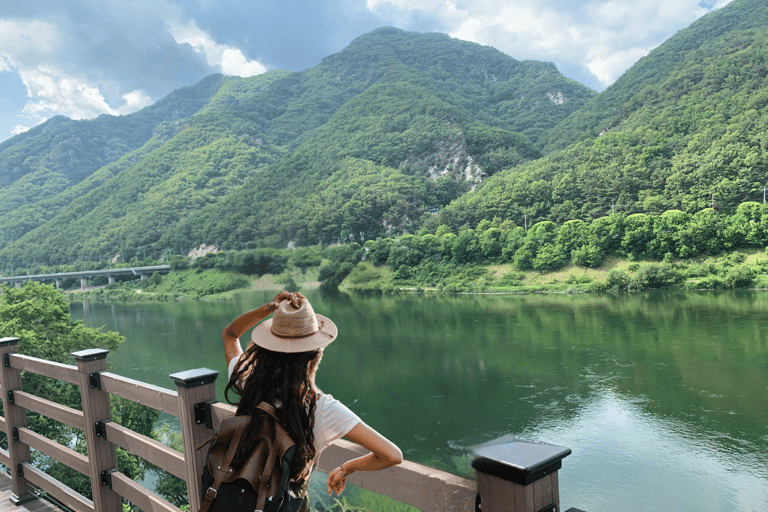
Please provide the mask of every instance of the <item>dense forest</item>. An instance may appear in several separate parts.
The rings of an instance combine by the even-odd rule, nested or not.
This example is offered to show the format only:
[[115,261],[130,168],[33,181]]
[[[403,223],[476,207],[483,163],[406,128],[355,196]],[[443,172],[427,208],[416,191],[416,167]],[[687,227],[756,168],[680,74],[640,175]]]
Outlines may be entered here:
[[[204,244],[228,250],[370,242],[409,234],[481,232],[488,222],[510,231],[588,226],[617,214],[626,219],[683,217],[687,221],[715,213],[731,219],[743,204],[762,200],[766,183],[768,76],[768,7],[756,0],[736,0],[682,30],[637,63],[600,95],[564,76],[550,63],[518,61],[494,49],[436,34],[418,34],[385,27],[357,39],[341,52],[302,72],[273,71],[248,79],[214,75],[132,115],[79,121],[57,117],[0,145],[0,270],[92,260],[169,259]],[[702,245],[685,244],[692,256],[705,250]],[[572,250],[558,257],[571,262]]]
[[[120,124],[126,119],[103,116],[95,120],[74,122],[79,131],[66,140],[52,134],[55,120],[5,143],[1,156],[32,162],[27,154],[37,147],[41,158],[26,167],[14,164],[5,192],[26,197],[0,212],[0,256],[10,265],[28,261],[47,263],[140,254],[184,253],[204,242],[225,247],[335,242],[351,234],[371,237],[407,231],[418,225],[426,208],[443,206],[497,171],[541,156],[534,145],[539,136],[587,102],[595,92],[561,75],[552,64],[518,61],[493,49],[435,34],[416,34],[385,28],[361,37],[343,51],[300,73],[274,71],[249,79],[213,76],[158,103],[169,118],[153,125],[158,116],[133,114],[152,135],[125,139],[123,132],[102,129],[104,123]],[[109,162],[100,159],[80,182],[62,169],[78,165],[73,160],[47,167],[56,154],[87,153],[90,146],[126,148],[123,154]],[[190,100],[185,112],[174,108],[185,97]],[[361,187],[350,186],[351,176]]]

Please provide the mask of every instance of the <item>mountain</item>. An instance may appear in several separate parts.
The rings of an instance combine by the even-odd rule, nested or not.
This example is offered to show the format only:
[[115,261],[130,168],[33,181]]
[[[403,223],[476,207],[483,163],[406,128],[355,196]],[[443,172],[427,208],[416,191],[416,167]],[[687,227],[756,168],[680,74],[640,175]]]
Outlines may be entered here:
[[759,0],[735,0],[727,6],[705,16],[676,35],[627,71],[618,81],[539,139],[547,154],[542,158],[499,172],[474,193],[462,196],[441,213],[441,221],[451,226],[472,225],[484,218],[510,219],[520,225],[541,220],[561,222],[573,219],[591,220],[615,211],[627,214],[642,212],[657,213],[676,208],[693,214],[708,207],[731,212],[743,201],[761,201],[768,176],[768,23],[768,5]]
[[0,145],[0,267],[32,262],[53,263],[75,259],[184,252],[204,242],[226,248],[274,244],[332,242],[344,237],[357,240],[417,228],[431,207],[442,207],[498,171],[540,158],[538,145],[548,131],[588,102],[596,93],[560,74],[552,64],[514,59],[494,49],[436,34],[416,34],[385,27],[357,39],[342,51],[323,60],[318,66],[296,73],[276,70],[253,78],[211,76],[194,86],[176,91],[154,105],[127,117],[102,116],[89,122],[55,118]]
[[690,64],[692,53],[732,32],[765,29],[768,22],[768,4],[759,0],[735,0],[726,7],[702,17],[639,60],[614,83],[546,135],[538,144],[545,153],[565,148],[576,142],[597,137],[603,131],[619,125],[631,112],[627,110],[632,98],[637,96],[643,88],[659,86],[667,81],[674,74],[679,74],[683,68]]

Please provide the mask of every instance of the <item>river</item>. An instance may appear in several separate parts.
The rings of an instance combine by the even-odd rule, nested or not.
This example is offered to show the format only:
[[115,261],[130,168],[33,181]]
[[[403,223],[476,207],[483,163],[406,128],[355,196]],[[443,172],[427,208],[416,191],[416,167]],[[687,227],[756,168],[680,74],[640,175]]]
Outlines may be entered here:
[[[470,472],[471,446],[509,434],[571,448],[559,474],[562,510],[575,506],[588,511],[768,511],[768,292],[702,293],[654,293],[621,296],[565,295],[481,295],[325,296],[312,289],[306,293],[316,311],[331,318],[339,328],[339,337],[325,352],[317,379],[319,388],[341,400],[403,449],[405,458],[461,474]],[[119,331],[128,341],[107,358],[116,373],[171,389],[170,373],[204,367],[220,371],[216,392],[223,392],[226,371],[219,333],[236,316],[273,298],[275,291],[243,293],[226,302],[201,302],[121,304],[73,303],[72,315],[89,325]]]

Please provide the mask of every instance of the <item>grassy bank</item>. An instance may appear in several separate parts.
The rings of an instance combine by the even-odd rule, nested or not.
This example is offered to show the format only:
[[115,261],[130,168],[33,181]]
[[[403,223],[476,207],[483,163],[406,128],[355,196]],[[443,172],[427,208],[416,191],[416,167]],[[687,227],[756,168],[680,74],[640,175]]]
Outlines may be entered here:
[[215,269],[191,269],[175,270],[165,275],[156,274],[144,281],[136,280],[99,287],[83,291],[79,290],[67,290],[68,299],[78,301],[85,299],[109,302],[165,301],[196,300],[226,300],[235,293],[250,290],[315,289],[319,284],[316,273],[298,271],[274,275],[253,276],[214,268]]
[[[376,266],[371,261],[360,261],[339,285],[341,291],[384,294],[412,292],[445,293],[597,293],[609,291],[639,291],[655,289],[702,290],[745,288],[768,289],[768,253],[755,250],[728,253],[715,257],[703,257],[662,262],[609,258],[598,268],[587,268],[570,264],[556,271],[544,273],[532,270],[521,271],[512,264],[460,265],[430,261],[395,272],[387,265]],[[321,286],[319,267],[302,268],[289,267],[279,274],[249,275],[223,269],[198,267],[175,270],[166,275],[155,274],[150,279],[113,284],[86,291],[72,290],[68,292],[70,300],[96,300],[117,302],[187,300],[226,300],[234,294],[248,290],[306,290]]]
[[659,262],[609,258],[599,267],[594,269],[570,264],[556,271],[544,273],[532,270],[521,271],[512,264],[458,266],[433,262],[423,262],[418,266],[394,272],[387,265],[377,266],[367,261],[359,263],[345,280],[340,288],[347,291],[387,293],[418,291],[452,293],[578,293],[616,291],[640,291],[654,289],[703,290],[743,288],[768,288],[768,255],[763,251],[754,250],[727,253],[717,257],[705,257]]

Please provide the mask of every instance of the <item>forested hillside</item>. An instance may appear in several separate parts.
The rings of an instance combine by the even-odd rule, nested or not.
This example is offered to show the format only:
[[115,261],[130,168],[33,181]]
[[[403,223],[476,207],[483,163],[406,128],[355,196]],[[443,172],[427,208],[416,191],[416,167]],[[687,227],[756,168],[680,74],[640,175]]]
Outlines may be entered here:
[[[482,188],[455,201],[441,215],[441,221],[454,228],[496,217],[522,225],[547,219],[560,223],[577,218],[587,221],[612,213],[660,213],[674,208],[693,214],[707,207],[730,213],[742,202],[762,201],[768,166],[768,7],[754,0],[736,0],[728,6],[699,20],[633,67],[618,82],[552,131],[575,140],[580,132],[583,140],[536,160],[501,172],[485,182]],[[643,74],[650,69],[659,70],[654,79]],[[722,26],[736,27],[723,33]],[[747,27],[764,27],[741,29],[740,20]]]
[[179,253],[204,243],[226,248],[367,238],[416,229],[432,208],[444,206],[498,171],[541,157],[535,143],[550,129],[586,103],[596,93],[560,74],[552,64],[516,60],[492,48],[455,40],[440,34],[415,34],[393,29],[381,29],[356,39],[348,48],[323,60],[318,66],[296,73],[274,71],[249,79],[213,76],[129,117],[101,117],[92,121],[53,120],[0,146],[0,243],[3,268],[25,262],[53,263],[77,259]]
[[691,62],[691,53],[733,31],[768,28],[768,3],[761,0],[735,0],[726,7],[701,18],[638,61],[613,84],[541,139],[538,145],[546,153],[567,147],[576,142],[595,138],[601,133],[621,124],[632,111],[631,100],[646,87],[656,87],[668,81],[672,75],[676,74]]

